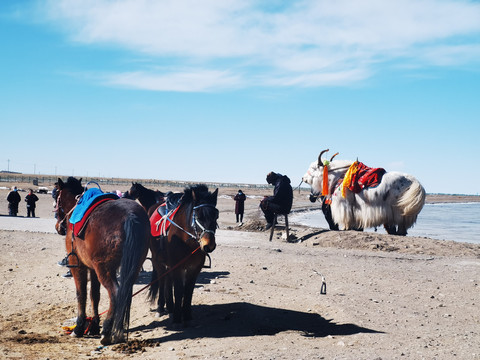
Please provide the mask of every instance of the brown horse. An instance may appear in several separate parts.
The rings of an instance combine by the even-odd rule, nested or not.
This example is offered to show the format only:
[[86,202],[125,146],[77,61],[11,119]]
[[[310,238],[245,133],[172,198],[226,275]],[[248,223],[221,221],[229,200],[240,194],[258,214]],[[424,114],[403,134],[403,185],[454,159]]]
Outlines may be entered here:
[[[124,331],[128,326],[132,296],[132,288],[147,254],[150,235],[149,219],[143,208],[133,200],[125,199],[106,201],[97,206],[91,213],[86,228],[83,239],[74,235],[69,223],[70,216],[77,202],[76,197],[84,192],[80,181],[70,176],[65,183],[58,178],[59,189],[56,230],[62,235],[66,235],[66,247],[69,254],[68,260],[75,283],[77,296],[78,315],[75,328],[72,334],[79,337],[84,335],[87,323],[86,316],[87,283],[89,273],[91,282],[91,297],[93,312],[93,319],[86,332],[91,335],[98,335],[100,331],[98,307],[100,298],[100,283],[104,286],[109,293],[110,305],[102,327],[102,336],[101,343],[105,345],[125,341]],[[120,267],[118,280],[117,271]]]
[[[158,280],[159,285],[150,287],[150,296],[154,301],[159,291],[162,304],[162,290],[165,289],[165,297],[169,311],[173,308],[173,323],[178,324],[183,320],[186,324],[192,319],[191,304],[196,279],[205,263],[206,254],[213,252],[216,246],[215,234],[219,212],[216,208],[218,189],[211,193],[205,185],[199,184],[185,189],[179,205],[174,215],[170,212],[167,219],[170,223],[166,236],[153,240],[151,245],[153,267],[152,280]],[[171,285],[163,286],[165,281],[169,282],[173,281],[174,294]],[[168,277],[164,272],[168,271]]]

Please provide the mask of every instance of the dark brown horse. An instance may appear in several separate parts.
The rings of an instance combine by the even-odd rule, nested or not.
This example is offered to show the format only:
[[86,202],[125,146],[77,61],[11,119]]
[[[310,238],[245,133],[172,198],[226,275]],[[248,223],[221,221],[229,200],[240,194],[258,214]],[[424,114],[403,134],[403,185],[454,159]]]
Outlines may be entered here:
[[[150,236],[150,230],[148,216],[142,207],[133,200],[125,199],[106,201],[97,206],[90,215],[83,239],[74,235],[68,221],[77,202],[76,197],[84,192],[80,181],[70,176],[65,183],[58,178],[59,189],[56,230],[62,235],[66,235],[66,247],[69,254],[68,261],[75,282],[78,306],[78,313],[76,326],[72,334],[79,337],[84,336],[86,325],[86,308],[88,275],[90,274],[91,286],[91,297],[93,312],[93,319],[87,330],[90,335],[98,335],[100,331],[98,307],[100,298],[100,283],[104,286],[109,293],[110,305],[102,327],[102,344],[123,342],[125,338],[124,330],[128,327],[133,286],[147,253]],[[118,280],[116,273],[120,268]]]
[[[152,275],[152,280],[158,280],[159,285],[150,287],[150,298],[155,299],[157,289],[162,297],[162,289],[166,290],[165,297],[169,310],[173,305],[173,323],[177,324],[183,321],[187,323],[192,319],[191,304],[196,279],[205,263],[206,254],[213,252],[216,246],[215,237],[219,212],[216,208],[218,189],[211,193],[205,185],[201,184],[186,188],[175,214],[169,213],[167,220],[170,224],[166,236],[153,240],[151,248],[154,271]],[[163,287],[163,281],[173,281],[173,295],[171,285]],[[165,268],[169,275],[165,277]]]
[[140,184],[141,183],[132,182],[132,186],[128,191],[129,196],[131,199],[138,200],[147,212],[150,215],[157,208],[159,204],[163,203],[165,199],[164,200],[165,194],[162,192],[157,190],[157,191],[149,189]]

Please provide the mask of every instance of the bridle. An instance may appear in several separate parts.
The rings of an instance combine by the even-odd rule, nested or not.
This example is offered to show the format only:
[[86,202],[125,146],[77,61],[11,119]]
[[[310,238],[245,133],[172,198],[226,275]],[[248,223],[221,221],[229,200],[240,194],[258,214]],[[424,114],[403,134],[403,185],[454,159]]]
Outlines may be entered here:
[[[66,231],[66,226],[65,224],[67,220],[72,213],[76,206],[76,202],[75,204],[70,211],[66,212],[62,205],[61,197],[64,190],[60,190],[58,194],[57,201],[56,200],[57,218],[57,222],[61,228],[63,226]],[[59,221],[59,217],[60,213],[63,215],[61,219]],[[77,195],[77,199],[78,197],[80,195]]]
[[[215,220],[215,229],[207,229],[198,219],[196,215],[196,210],[200,208],[207,207],[212,208],[218,211],[215,206],[216,205],[205,203],[207,204],[201,204],[193,207],[192,211],[192,215],[191,226],[194,229],[195,235],[185,229],[172,220],[171,212],[166,215],[166,219],[173,225],[182,231],[190,236],[190,238],[195,239],[199,244],[205,233],[209,233],[215,236],[216,229],[218,226]],[[201,229],[200,237],[198,229]]]

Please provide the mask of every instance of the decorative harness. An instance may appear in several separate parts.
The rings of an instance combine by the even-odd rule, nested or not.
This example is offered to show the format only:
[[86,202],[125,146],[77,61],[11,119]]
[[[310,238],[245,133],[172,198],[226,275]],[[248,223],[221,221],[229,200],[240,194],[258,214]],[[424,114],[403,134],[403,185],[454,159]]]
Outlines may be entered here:
[[[330,163],[327,159],[324,163],[324,168],[322,182],[322,191],[318,192],[313,192],[313,188],[311,188],[311,197],[317,199],[317,201],[319,197],[327,197],[326,202],[327,204],[331,203],[331,194],[340,186],[343,181],[343,177],[339,177],[339,178],[333,187],[333,189],[328,189],[328,171],[332,171],[346,169],[350,168],[351,165],[344,166],[331,169],[327,169]],[[306,171],[308,175],[313,176],[310,172],[310,168]]]
[[[161,226],[160,232],[162,236],[167,236],[167,227],[168,229],[167,221],[182,231],[187,234],[198,242],[199,242],[206,232],[215,235],[216,228],[215,230],[206,229],[204,225],[201,224],[196,215],[196,210],[204,207],[208,207],[216,209],[215,205],[211,204],[201,204],[193,207],[192,216],[191,226],[195,230],[195,235],[188,231],[184,228],[177,224],[173,219],[181,204],[176,209],[172,210],[155,223],[156,228],[157,232]],[[199,235],[198,227],[201,231],[200,236]]]

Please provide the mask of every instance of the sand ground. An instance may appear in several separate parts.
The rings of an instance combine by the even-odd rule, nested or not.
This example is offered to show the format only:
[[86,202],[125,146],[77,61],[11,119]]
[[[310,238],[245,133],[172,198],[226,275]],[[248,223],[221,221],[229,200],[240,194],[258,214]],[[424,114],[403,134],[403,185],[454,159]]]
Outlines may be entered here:
[[[65,334],[60,328],[65,321],[76,316],[74,281],[60,277],[66,270],[55,265],[64,255],[64,238],[54,233],[51,196],[41,194],[36,219],[6,217],[6,189],[0,191],[0,358],[13,359],[214,359],[480,359],[480,245],[411,237],[400,237],[372,233],[334,232],[291,225],[292,241],[287,243],[280,225],[272,242],[268,241],[268,232],[261,231],[263,225],[257,204],[266,191],[252,191],[246,205],[245,225],[239,229],[235,225],[232,197],[237,189],[220,189],[219,203],[220,215],[216,249],[212,255],[212,268],[204,270],[198,279],[193,301],[194,323],[190,328],[172,329],[168,317],[155,318],[145,290],[133,299],[128,351],[121,345],[101,347],[98,338],[75,339]],[[319,207],[308,202],[306,192],[295,192],[295,210]],[[148,260],[134,290],[141,289],[149,280],[151,266]],[[430,201],[466,201],[453,197],[430,197]],[[101,310],[107,308],[106,297],[102,292]],[[326,295],[320,294],[323,277],[326,283]],[[20,215],[26,216],[25,205],[21,203]]]

